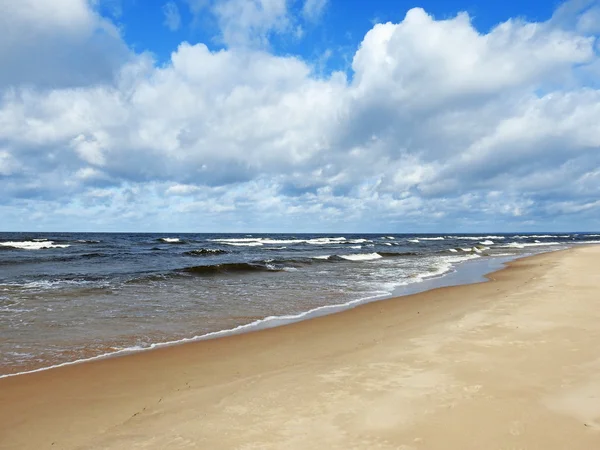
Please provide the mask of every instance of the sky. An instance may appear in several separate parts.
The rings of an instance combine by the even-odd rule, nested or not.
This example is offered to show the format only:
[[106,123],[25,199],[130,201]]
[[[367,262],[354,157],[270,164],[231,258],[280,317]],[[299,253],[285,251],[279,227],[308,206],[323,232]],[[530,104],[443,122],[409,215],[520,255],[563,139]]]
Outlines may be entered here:
[[0,231],[249,232],[387,232],[391,233],[585,231],[600,231],[600,0],[531,0],[492,2],[485,0],[166,0],[0,0]]

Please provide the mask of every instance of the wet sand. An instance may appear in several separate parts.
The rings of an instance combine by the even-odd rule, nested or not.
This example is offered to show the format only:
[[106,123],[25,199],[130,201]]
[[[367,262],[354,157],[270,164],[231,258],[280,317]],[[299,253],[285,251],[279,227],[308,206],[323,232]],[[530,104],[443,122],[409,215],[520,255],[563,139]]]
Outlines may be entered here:
[[135,448],[272,449],[590,449],[600,448],[600,280],[597,272],[600,262],[600,246],[588,246],[522,259],[491,275],[491,283],[442,288],[414,295],[367,304],[348,311],[278,328],[75,365],[26,375],[0,379],[0,449],[131,449]]

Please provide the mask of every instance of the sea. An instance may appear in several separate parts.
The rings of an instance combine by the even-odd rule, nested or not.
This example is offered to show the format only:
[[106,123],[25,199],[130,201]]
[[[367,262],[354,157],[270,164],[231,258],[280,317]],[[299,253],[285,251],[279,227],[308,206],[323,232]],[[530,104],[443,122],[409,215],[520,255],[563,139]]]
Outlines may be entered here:
[[536,253],[557,250],[580,244],[600,242],[600,235],[587,233],[553,234],[238,234],[33,233],[0,233],[0,376],[9,376],[99,358],[281,325],[396,295],[410,288],[414,292],[431,280],[442,279],[458,272],[465,263],[486,265]]

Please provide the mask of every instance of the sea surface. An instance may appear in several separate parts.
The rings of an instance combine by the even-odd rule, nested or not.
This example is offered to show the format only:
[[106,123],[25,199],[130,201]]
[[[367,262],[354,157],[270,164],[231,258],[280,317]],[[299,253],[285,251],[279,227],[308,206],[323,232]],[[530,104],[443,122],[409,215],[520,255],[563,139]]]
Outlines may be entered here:
[[0,233],[0,376],[25,372],[115,353],[135,351],[167,343],[197,339],[267,327],[302,319],[320,311],[327,312],[392,295],[398,289],[452,273],[465,261],[512,257],[564,248],[581,243],[600,242],[599,234],[496,234],[490,235],[354,234],[332,235],[310,234],[163,234],[53,233]]

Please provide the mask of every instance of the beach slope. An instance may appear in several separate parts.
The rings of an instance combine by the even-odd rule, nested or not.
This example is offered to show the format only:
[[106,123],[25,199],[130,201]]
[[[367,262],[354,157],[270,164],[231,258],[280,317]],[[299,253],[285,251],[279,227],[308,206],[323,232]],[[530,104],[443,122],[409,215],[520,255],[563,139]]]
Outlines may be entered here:
[[184,449],[188,448],[223,449],[526,449],[598,449],[600,440],[600,246],[586,246],[522,259],[491,275],[488,283],[437,289],[420,294],[368,304],[344,312],[274,329],[151,351],[24,375],[0,379],[0,449]]

